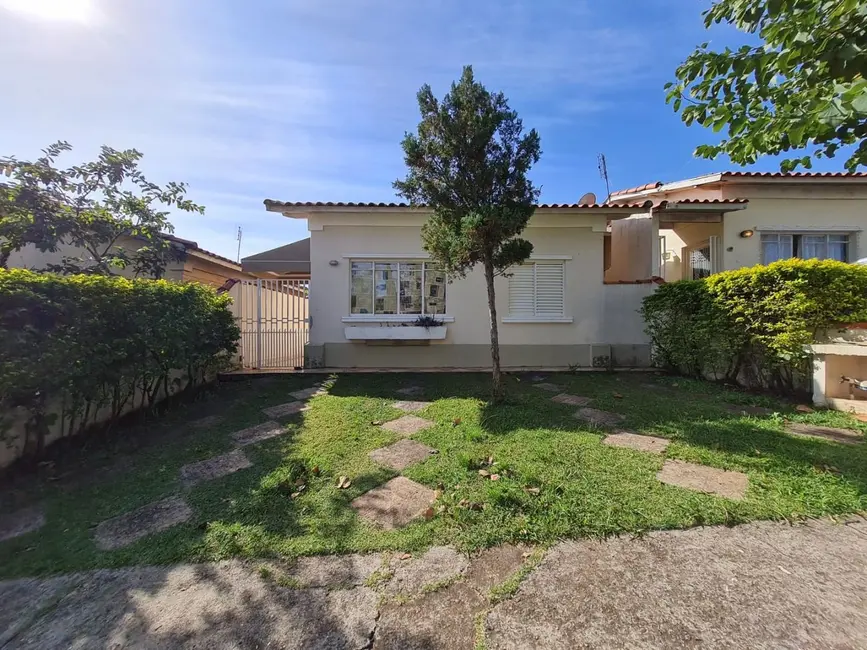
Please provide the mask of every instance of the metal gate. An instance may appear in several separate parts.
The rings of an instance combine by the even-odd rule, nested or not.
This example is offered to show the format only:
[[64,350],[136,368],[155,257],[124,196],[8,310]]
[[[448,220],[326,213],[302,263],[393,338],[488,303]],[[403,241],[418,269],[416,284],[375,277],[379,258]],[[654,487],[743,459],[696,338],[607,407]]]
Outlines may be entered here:
[[240,355],[242,367],[246,369],[301,369],[304,364],[304,351],[309,335],[309,280],[260,279],[253,281],[242,281],[233,287],[233,291],[241,335]]

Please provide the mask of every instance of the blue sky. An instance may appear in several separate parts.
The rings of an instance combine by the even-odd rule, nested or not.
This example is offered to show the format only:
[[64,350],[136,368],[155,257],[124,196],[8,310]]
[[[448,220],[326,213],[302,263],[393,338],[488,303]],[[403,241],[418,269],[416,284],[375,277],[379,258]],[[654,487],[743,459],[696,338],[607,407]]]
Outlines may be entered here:
[[[153,182],[186,181],[190,198],[206,206],[206,216],[175,214],[176,234],[233,259],[236,255],[235,228],[244,227],[242,257],[307,236],[305,223],[263,211],[262,200],[393,201],[392,181],[404,172],[399,140],[418,123],[415,93],[426,82],[441,96],[467,63],[474,65],[477,78],[493,90],[502,90],[528,126],[539,130],[544,154],[532,173],[545,202],[574,202],[587,191],[606,195],[596,167],[597,152],[606,153],[613,190],[655,180],[673,180],[732,167],[727,160],[705,161],[691,157],[696,144],[715,140],[712,131],[686,127],[664,102],[663,85],[697,43],[710,39],[715,46],[740,42],[740,35],[721,28],[706,34],[700,16],[707,3],[693,0],[614,0],[610,2],[530,0],[257,0],[247,3],[223,0],[0,0],[0,153],[28,159],[53,140],[66,139],[76,148],[65,160],[69,165],[93,156],[100,144],[143,151],[145,172]],[[754,169],[776,170],[777,162],[765,158]],[[839,169],[843,160],[822,162],[816,169]]]

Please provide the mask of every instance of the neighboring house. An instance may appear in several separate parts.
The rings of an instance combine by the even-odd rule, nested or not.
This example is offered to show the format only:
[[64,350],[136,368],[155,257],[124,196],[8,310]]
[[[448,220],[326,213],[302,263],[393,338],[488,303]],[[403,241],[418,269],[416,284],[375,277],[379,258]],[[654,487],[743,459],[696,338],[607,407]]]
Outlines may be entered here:
[[310,275],[310,237],[292,243],[243,258],[241,262],[243,271],[262,278],[307,279]]
[[611,224],[611,264],[606,274],[607,281],[632,281],[658,276],[668,281],[704,277],[716,272],[767,263],[792,257],[830,259],[853,262],[867,255],[867,173],[788,173],[723,172],[670,183],[658,182],[613,193],[609,202],[631,204],[647,202],[651,207],[646,214]]
[[[196,242],[165,234],[165,238],[170,241],[184,253],[182,261],[169,263],[165,270],[164,279],[179,281],[194,281],[220,288],[230,279],[255,279],[252,275],[243,272],[240,264],[199,247]],[[82,249],[68,244],[63,244],[54,252],[42,252],[30,245],[12,254],[8,262],[9,268],[27,268],[41,270],[52,264],[59,264],[64,257],[82,256]],[[141,241],[131,237],[123,237],[118,242],[118,246],[130,251],[142,245]],[[132,270],[120,269],[118,275],[133,277]]]
[[[267,200],[266,209],[291,218],[307,219],[309,232],[309,303],[310,329],[304,365],[337,368],[490,368],[490,330],[484,278],[479,268],[450,284],[445,273],[430,261],[422,246],[421,229],[430,211],[401,204],[325,203],[289,203]],[[533,256],[523,265],[513,269],[511,276],[496,278],[501,359],[504,368],[553,368],[649,365],[649,345],[638,310],[641,298],[654,290],[651,284],[604,284],[603,279],[605,240],[608,224],[647,210],[644,205],[572,205],[539,205],[523,235],[534,244]],[[433,316],[442,326],[411,325],[422,315]]]

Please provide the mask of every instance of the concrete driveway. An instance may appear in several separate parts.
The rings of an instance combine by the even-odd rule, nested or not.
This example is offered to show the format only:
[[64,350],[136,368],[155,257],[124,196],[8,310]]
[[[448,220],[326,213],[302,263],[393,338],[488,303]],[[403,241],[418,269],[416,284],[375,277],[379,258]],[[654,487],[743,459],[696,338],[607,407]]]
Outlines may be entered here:
[[483,643],[488,649],[575,648],[867,648],[867,521],[857,517],[843,524],[825,520],[795,525],[763,522],[732,528],[712,527],[650,534],[638,540],[624,537],[601,541],[562,542],[549,550],[516,591],[505,587],[518,570],[525,574],[537,554],[526,548],[504,545],[469,559],[449,548],[436,548],[415,557],[398,554],[308,558],[292,564],[235,561],[213,564],[102,570],[48,579],[0,582],[0,648],[211,648],[341,648],[460,649]]

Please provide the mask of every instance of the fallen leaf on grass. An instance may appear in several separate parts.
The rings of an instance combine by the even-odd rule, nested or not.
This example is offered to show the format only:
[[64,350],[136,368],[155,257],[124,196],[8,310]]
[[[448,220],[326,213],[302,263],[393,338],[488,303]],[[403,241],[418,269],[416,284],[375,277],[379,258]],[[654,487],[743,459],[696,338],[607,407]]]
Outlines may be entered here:
[[435,513],[434,509],[433,507],[429,507],[426,511],[425,509],[424,516],[425,520],[429,521],[434,517]]
[[619,399],[623,399],[623,395],[615,392],[613,395],[613,397]]
[[404,553],[398,557],[401,560],[407,560],[412,558],[412,555],[409,553]]
[[815,410],[810,407],[805,405],[797,405],[795,408],[796,411],[800,413],[813,413],[814,411]]
[[383,423],[383,421],[379,420],[373,420],[375,421],[371,421],[371,425],[377,426],[381,426]]
[[301,493],[300,491],[295,491],[297,492],[293,492],[290,496],[290,498],[294,500],[295,499],[299,497]]
[[493,481],[497,481],[500,479],[500,475],[498,474],[491,474],[490,476],[490,480]]
[[452,423],[454,427],[456,427],[460,425],[462,421],[461,418],[455,418]]
[[345,476],[340,476],[337,483],[337,487],[340,489],[348,489],[351,485],[351,481]]
[[529,494],[537,495],[541,492],[540,488],[536,487],[525,487],[523,490]]
[[314,476],[318,476],[320,474],[320,470],[319,466],[315,466],[312,468],[312,472]]
[[478,472],[479,476],[483,477],[487,477],[490,476],[490,472],[484,469],[479,469]]

